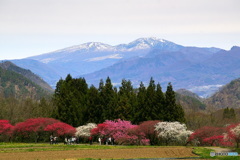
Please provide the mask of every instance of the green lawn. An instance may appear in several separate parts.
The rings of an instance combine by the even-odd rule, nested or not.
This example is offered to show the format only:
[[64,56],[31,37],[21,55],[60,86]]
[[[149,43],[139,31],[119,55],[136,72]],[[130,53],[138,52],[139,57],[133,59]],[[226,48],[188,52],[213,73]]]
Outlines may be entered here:
[[[71,150],[90,149],[115,149],[130,148],[134,148],[151,147],[168,147],[166,146],[126,146],[104,145],[92,144],[94,145],[84,144],[71,145],[57,144],[51,145],[47,143],[0,143],[0,153],[20,152],[24,152],[39,151],[48,151]],[[170,145],[169,147],[171,147]]]

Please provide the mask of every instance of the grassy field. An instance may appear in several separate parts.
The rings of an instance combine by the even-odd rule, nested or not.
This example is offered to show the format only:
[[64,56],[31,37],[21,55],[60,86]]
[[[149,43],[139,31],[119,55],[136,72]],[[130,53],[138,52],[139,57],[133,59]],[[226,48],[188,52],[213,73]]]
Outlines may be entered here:
[[201,147],[195,147],[173,146],[126,146],[96,145],[98,144],[92,145],[85,144],[75,145],[65,145],[61,144],[53,145],[42,143],[34,144],[36,143],[0,143],[0,159],[20,160],[43,159],[62,159],[60,160],[66,159],[70,160],[87,159],[122,159],[145,158],[166,158],[168,157],[173,158],[200,157],[204,159],[237,160],[240,159],[239,157],[210,157],[210,152],[214,150]]
[[[85,144],[76,144],[72,145],[56,144],[52,145],[45,143],[0,143],[0,153],[22,152],[41,151],[56,151],[73,150],[92,149],[123,149],[142,148],[152,148],[161,147],[168,148],[168,146],[131,146],[113,145],[101,145],[95,144],[91,145]],[[171,147],[170,145],[169,147]]]

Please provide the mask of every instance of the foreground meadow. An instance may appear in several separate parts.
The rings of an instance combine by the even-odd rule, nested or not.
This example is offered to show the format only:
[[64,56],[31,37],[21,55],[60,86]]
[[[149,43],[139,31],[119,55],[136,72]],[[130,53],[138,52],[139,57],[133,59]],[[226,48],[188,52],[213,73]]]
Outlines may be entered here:
[[199,157],[192,153],[192,147],[164,147],[142,146],[110,146],[103,145],[105,146],[95,145],[64,145],[60,144],[56,145],[43,144],[21,143],[5,143],[0,146],[0,159],[19,159],[23,160],[38,159],[80,159],[84,158],[105,159],[122,159],[145,158],[153,158],[178,157]]
[[[40,144],[28,143],[0,143],[0,159],[3,160],[7,159],[12,160],[33,160],[39,159],[44,160],[48,159],[55,160],[71,159],[74,160],[91,158],[94,159],[127,159],[150,158],[191,158],[195,159],[198,157],[202,159],[210,159],[213,158],[208,155],[213,150],[205,148],[199,147],[192,148],[194,147],[174,146],[122,146],[100,145],[102,146],[96,144],[92,145],[83,144],[77,145],[65,145],[61,144],[53,145],[41,143]],[[236,160],[240,157],[212,157],[215,159],[227,159]]]

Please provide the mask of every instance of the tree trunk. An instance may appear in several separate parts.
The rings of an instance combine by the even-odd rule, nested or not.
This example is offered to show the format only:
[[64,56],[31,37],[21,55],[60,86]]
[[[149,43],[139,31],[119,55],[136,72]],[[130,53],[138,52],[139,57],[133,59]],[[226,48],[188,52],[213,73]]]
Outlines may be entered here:
[[211,144],[212,147],[215,141],[214,139]]
[[39,136],[37,134],[35,137],[35,143],[38,143]]

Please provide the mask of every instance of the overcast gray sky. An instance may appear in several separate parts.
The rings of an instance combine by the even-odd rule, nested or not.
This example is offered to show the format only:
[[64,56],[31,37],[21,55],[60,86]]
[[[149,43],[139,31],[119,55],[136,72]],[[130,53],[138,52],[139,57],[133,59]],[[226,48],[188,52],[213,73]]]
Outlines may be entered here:
[[124,43],[128,43],[140,37],[156,37],[161,38],[183,45],[205,47],[214,46],[229,50],[234,45],[240,46],[240,0],[0,0],[0,59],[16,59],[36,55],[79,44],[92,41],[107,43],[113,45]]

